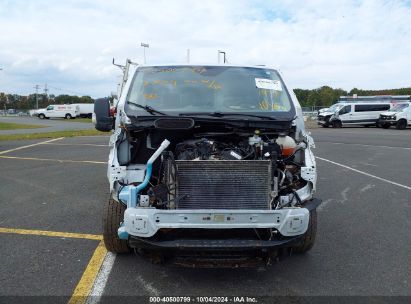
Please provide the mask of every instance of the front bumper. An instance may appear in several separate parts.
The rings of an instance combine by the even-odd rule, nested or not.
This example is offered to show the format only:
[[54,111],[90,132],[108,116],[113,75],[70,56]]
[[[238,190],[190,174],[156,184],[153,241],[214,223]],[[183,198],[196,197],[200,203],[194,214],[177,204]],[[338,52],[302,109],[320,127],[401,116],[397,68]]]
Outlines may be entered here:
[[249,228],[253,229],[270,228],[277,230],[283,237],[292,237],[301,235],[305,233],[308,227],[310,210],[314,209],[322,202],[318,199],[311,199],[305,203],[304,207],[292,208],[285,208],[277,210],[226,210],[212,209],[190,210],[164,210],[152,208],[127,208],[124,214],[124,220],[123,224],[119,229],[119,237],[122,239],[129,239],[129,237],[135,237],[147,239],[153,236],[161,229],[236,229]]
[[378,119],[377,123],[380,124],[386,124],[395,125],[397,121],[393,119],[380,119],[382,118]]

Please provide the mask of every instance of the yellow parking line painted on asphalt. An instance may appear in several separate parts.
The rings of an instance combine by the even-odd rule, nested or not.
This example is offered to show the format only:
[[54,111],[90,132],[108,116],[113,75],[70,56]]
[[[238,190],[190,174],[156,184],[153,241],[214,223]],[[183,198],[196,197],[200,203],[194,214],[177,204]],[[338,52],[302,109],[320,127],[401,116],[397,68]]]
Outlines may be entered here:
[[39,145],[55,141],[63,139],[65,137],[60,137],[62,138],[57,138],[41,142],[29,145],[23,146],[22,146],[8,150],[2,151],[0,151],[0,155],[22,149],[28,148]]
[[68,303],[71,304],[82,304],[86,303],[88,297],[105,258],[107,254],[107,249],[106,249],[103,241],[101,241],[97,247],[86,268],[70,299]]
[[0,227],[0,233],[11,234],[31,235],[44,236],[52,237],[69,238],[85,239],[92,240],[102,240],[102,235],[77,233],[65,232],[50,231],[40,230],[23,229],[9,228],[4,228]]
[[16,159],[25,160],[44,161],[49,161],[63,163],[82,163],[101,164],[107,164],[107,162],[97,161],[77,160],[64,160],[54,159],[42,158],[24,157],[8,156],[0,155],[0,158],[7,159]]

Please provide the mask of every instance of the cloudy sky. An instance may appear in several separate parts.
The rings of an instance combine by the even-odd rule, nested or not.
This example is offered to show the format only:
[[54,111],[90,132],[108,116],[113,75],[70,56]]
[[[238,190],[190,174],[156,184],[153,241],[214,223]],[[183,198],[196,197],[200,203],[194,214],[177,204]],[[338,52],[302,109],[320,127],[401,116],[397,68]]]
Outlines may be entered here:
[[292,87],[311,88],[328,85],[349,90],[354,87],[369,89],[411,87],[411,1],[400,0],[392,1],[372,0],[364,1],[232,0],[147,0],[98,1],[0,0],[0,69],[0,92],[27,94],[34,91],[33,86],[48,84],[50,93],[88,95],[95,97],[108,96],[116,87],[120,73],[119,69],[111,65],[112,58],[123,64],[127,57],[137,62],[143,62],[143,51],[139,43],[144,42],[151,44],[147,54],[148,63],[186,62],[186,50],[191,49],[191,63],[213,63],[217,61],[217,49],[226,50],[230,64],[265,64],[280,68]]

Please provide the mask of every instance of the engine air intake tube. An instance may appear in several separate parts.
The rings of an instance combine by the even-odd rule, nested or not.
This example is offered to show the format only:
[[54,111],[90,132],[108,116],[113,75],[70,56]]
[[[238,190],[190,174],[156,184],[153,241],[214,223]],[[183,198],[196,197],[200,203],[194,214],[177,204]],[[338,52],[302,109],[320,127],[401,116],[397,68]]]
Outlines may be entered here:
[[166,139],[165,139],[160,146],[154,153],[147,162],[146,167],[145,177],[143,181],[143,182],[136,187],[131,187],[130,192],[131,190],[131,196],[132,200],[129,202],[129,206],[127,207],[136,207],[137,203],[137,199],[138,195],[142,189],[144,189],[148,184],[150,180],[152,173],[152,166],[154,162],[167,147],[168,147],[170,143],[171,142]]

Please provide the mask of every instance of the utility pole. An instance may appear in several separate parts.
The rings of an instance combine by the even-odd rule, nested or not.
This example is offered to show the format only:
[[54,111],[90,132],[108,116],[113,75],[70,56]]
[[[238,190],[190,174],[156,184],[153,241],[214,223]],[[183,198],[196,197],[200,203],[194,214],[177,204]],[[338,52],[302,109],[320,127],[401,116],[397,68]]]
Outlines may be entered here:
[[190,63],[190,49],[187,49],[187,63]]
[[47,102],[48,100],[48,94],[49,88],[48,90],[47,84],[45,84],[44,88],[44,92]]
[[36,91],[35,95],[36,105],[36,109],[38,109],[38,91],[40,87],[39,85],[35,85],[34,87]]
[[149,44],[148,44],[141,42],[141,47],[143,47],[144,60],[144,64],[146,64],[146,56],[145,49],[148,48],[149,48]]

